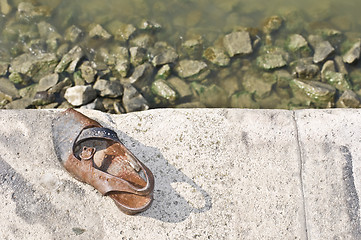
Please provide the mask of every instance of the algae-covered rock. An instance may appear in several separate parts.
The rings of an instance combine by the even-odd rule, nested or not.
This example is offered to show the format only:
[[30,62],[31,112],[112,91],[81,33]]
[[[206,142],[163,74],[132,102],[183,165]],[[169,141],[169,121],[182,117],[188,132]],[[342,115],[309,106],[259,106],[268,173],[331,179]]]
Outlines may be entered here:
[[76,86],[68,88],[65,92],[64,97],[71,105],[76,106],[80,106],[90,102],[95,99],[97,95],[96,90],[94,90],[91,86],[87,85],[88,86]]
[[327,71],[324,75],[324,79],[330,84],[342,91],[344,91],[351,88],[350,82],[349,82],[347,74],[342,73],[338,72]]
[[252,94],[246,91],[241,91],[233,94],[230,98],[230,107],[235,108],[246,108],[257,109],[260,107],[259,104],[254,101]]
[[230,61],[230,59],[225,52],[223,48],[217,47],[210,47],[206,49],[203,54],[203,57],[210,62],[218,66],[225,66],[229,65]]
[[171,102],[174,102],[178,97],[178,95],[176,91],[172,88],[168,82],[162,79],[156,79],[152,84],[151,89],[154,95],[155,94],[157,96],[167,100]]
[[336,92],[336,88],[328,84],[316,81],[304,81],[295,79],[291,81],[290,85],[293,91],[297,91],[297,90],[301,91],[305,95],[309,97],[314,101],[320,105],[318,106],[325,107],[326,107],[333,104]]
[[9,80],[15,84],[21,85],[23,86],[27,85],[30,81],[30,78],[24,75],[17,72],[13,72],[8,76]]
[[354,92],[350,90],[346,90],[340,97],[337,102],[336,105],[337,107],[348,108],[359,108],[361,105],[360,99],[355,92]]
[[37,82],[43,77],[51,73],[53,73],[55,68],[58,63],[58,60],[55,54],[51,53],[39,53],[35,55],[29,53],[25,53],[13,59],[9,68],[10,72],[18,72],[27,76],[33,79],[33,81]]
[[184,78],[188,80],[201,80],[205,78],[209,73],[210,72],[206,63],[201,61],[193,60],[181,60],[175,68],[176,73],[182,78]]
[[240,55],[245,55],[249,54],[253,52],[251,40],[250,36],[248,32],[243,31],[241,32],[233,32],[224,36],[223,41],[223,45],[230,57],[232,57],[239,54]]

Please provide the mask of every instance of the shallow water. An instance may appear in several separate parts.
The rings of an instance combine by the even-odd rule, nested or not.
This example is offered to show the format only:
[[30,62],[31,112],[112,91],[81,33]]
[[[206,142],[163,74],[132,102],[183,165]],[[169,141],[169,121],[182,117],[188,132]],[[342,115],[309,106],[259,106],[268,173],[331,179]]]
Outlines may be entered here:
[[[154,21],[162,25],[162,30],[156,34],[158,40],[167,42],[172,46],[177,47],[184,41],[195,36],[202,36],[205,48],[212,45],[226,34],[238,27],[248,27],[261,28],[266,18],[275,15],[286,17],[286,21],[294,23],[292,29],[280,33],[279,40],[291,33],[298,33],[302,34],[310,29],[322,26],[338,30],[346,34],[355,33],[358,37],[361,32],[361,19],[358,12],[361,8],[361,1],[357,0],[342,1],[338,0],[305,0],[301,1],[291,0],[197,0],[107,0],[39,0],[31,2],[37,5],[45,5],[52,9],[52,15],[50,21],[61,34],[72,24],[85,28],[92,23],[105,24],[116,19],[137,26],[145,19]],[[233,61],[227,73],[221,71],[213,72],[208,78],[208,83],[214,83],[226,89],[238,84],[233,81],[222,81],[222,76],[233,74],[237,78],[243,78],[237,68],[244,63]],[[281,101],[282,97],[278,96],[274,100],[270,99],[261,104],[261,108],[289,108],[287,101]],[[14,6],[21,2],[14,0]],[[1,44],[12,44],[5,42]]]

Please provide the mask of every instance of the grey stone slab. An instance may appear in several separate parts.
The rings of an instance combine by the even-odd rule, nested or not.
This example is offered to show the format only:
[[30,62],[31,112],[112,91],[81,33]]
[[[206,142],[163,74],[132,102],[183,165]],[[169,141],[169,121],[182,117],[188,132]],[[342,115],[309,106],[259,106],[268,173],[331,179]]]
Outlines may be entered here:
[[81,110],[87,115],[97,120],[102,124],[115,130],[125,145],[153,171],[156,180],[154,205],[148,210],[136,216],[128,216],[120,212],[110,198],[102,196],[92,187],[76,181],[64,170],[56,158],[51,141],[51,121],[56,113],[56,110],[0,110],[0,236],[4,239],[306,239],[305,219],[300,172],[301,161],[297,141],[297,130],[292,111],[273,110],[173,109],[164,109],[117,115],[109,115],[98,111]]
[[305,110],[297,111],[295,115],[298,125],[299,141],[301,150],[304,193],[308,239],[361,239],[360,212],[359,197],[361,186],[361,148],[360,144],[361,140],[361,111],[357,110],[345,110],[337,109],[335,110]]

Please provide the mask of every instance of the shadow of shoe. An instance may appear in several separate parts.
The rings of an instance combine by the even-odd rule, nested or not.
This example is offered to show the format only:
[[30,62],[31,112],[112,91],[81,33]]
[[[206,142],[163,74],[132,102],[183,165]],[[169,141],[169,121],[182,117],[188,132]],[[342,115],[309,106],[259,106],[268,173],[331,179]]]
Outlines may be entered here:
[[130,137],[120,131],[116,131],[120,139],[126,146],[134,154],[146,165],[151,169],[155,177],[154,201],[150,209],[140,214],[142,216],[154,218],[161,221],[174,223],[183,221],[187,219],[191,213],[201,213],[210,210],[212,206],[212,201],[211,196],[190,178],[179,169],[176,168],[168,162],[157,148],[146,146]]

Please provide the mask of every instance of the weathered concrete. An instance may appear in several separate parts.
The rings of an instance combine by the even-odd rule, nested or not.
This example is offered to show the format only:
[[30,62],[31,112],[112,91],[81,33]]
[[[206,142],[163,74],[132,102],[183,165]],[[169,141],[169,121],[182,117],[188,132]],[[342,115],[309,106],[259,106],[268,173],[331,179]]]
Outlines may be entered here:
[[121,115],[110,115],[97,111],[85,110],[81,111],[116,131],[123,143],[152,170],[156,177],[155,200],[150,210],[136,216],[128,216],[120,212],[110,198],[102,196],[90,186],[76,181],[65,171],[57,160],[52,145],[51,121],[58,111],[52,110],[0,110],[0,239],[361,239],[359,203],[359,194],[361,187],[360,120],[361,110],[305,110],[295,111],[273,110],[211,109],[161,109]]

